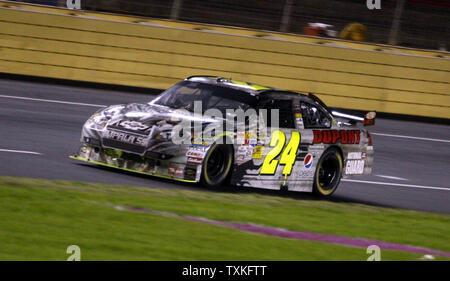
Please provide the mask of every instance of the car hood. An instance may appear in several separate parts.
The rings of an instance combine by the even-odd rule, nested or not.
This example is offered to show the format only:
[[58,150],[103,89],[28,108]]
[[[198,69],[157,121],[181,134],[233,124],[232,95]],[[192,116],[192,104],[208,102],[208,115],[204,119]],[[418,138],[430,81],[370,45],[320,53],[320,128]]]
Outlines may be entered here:
[[157,120],[178,120],[180,121],[184,119],[194,121],[207,122],[209,123],[218,121],[219,118],[214,119],[206,117],[201,115],[195,114],[186,110],[179,109],[175,109],[164,106],[151,104],[131,103],[129,104],[117,105],[109,107],[104,111],[105,115],[110,116],[112,120],[131,120],[143,122],[151,122]]
[[131,103],[129,104],[117,105],[106,108],[103,113],[108,119],[107,124],[108,128],[119,128],[144,133],[149,133],[155,125],[159,131],[164,131],[171,130],[176,125],[183,121],[192,121],[199,122],[204,125],[223,120],[222,118],[218,118],[214,119],[184,110],[175,109],[164,106],[149,104]]

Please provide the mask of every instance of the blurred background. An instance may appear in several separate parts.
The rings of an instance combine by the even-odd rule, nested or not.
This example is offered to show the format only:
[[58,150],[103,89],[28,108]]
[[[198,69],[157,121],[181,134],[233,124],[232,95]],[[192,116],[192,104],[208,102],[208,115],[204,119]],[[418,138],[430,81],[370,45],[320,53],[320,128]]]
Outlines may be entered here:
[[[224,25],[325,37],[335,37],[343,39],[416,48],[431,49],[446,51],[450,45],[450,0],[380,0],[380,9],[369,9],[365,4],[366,0],[251,0],[244,1],[228,0],[149,0],[145,1],[137,0],[80,0],[81,9],[143,16],[166,19]],[[29,0],[20,2],[66,7],[67,0]]]

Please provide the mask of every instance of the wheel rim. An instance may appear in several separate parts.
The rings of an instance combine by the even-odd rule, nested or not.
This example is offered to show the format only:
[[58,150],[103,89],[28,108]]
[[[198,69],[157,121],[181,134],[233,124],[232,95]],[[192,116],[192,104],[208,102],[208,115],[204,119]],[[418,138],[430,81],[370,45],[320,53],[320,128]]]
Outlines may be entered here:
[[317,177],[318,179],[317,183],[319,188],[322,192],[322,193],[327,194],[331,193],[336,186],[336,180],[338,179],[339,175],[340,162],[338,158],[333,155],[329,155],[322,161],[319,168]]
[[225,157],[224,152],[221,148],[216,148],[211,154],[208,159],[206,166],[206,170],[209,178],[215,178],[221,175],[223,172],[225,168],[224,161],[225,161]]

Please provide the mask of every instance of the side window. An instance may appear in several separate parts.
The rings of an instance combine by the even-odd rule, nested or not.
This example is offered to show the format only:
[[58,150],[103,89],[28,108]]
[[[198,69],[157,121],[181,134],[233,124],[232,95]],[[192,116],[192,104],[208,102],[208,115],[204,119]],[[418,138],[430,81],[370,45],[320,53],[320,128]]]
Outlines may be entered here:
[[303,121],[305,128],[330,128],[331,126],[331,120],[326,116],[327,115],[314,105],[305,102],[301,102],[301,108]]
[[271,122],[271,109],[278,109],[279,117],[279,128],[295,128],[292,105],[292,100],[270,99],[261,104],[260,109],[267,109],[267,120],[265,120],[267,125],[270,126]]

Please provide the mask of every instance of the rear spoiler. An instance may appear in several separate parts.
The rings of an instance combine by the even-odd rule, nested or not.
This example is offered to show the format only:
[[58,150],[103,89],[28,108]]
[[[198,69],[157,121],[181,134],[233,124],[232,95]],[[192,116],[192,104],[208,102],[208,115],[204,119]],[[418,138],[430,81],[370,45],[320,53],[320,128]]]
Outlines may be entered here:
[[357,122],[362,122],[363,126],[367,126],[374,125],[375,123],[376,113],[375,111],[371,111],[365,114],[365,116],[363,117],[356,116],[348,114],[335,111],[331,111],[332,115],[336,117],[343,118],[349,120],[349,123],[353,124]]

